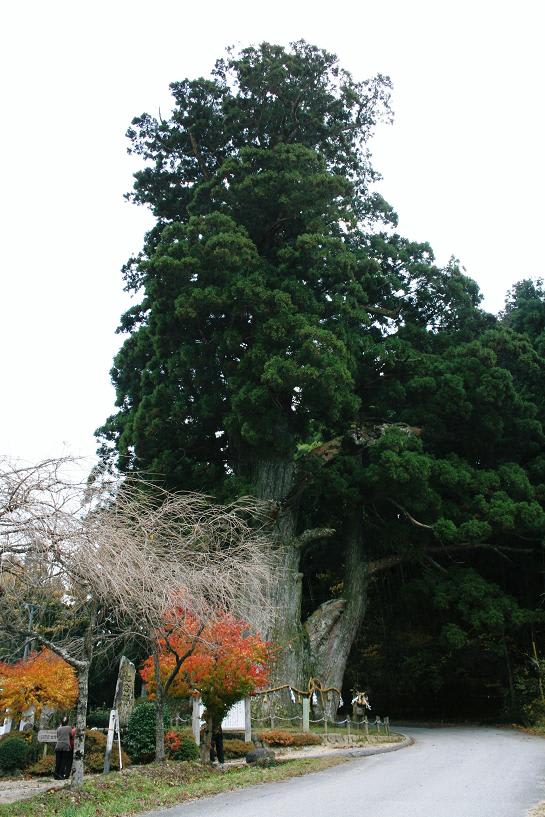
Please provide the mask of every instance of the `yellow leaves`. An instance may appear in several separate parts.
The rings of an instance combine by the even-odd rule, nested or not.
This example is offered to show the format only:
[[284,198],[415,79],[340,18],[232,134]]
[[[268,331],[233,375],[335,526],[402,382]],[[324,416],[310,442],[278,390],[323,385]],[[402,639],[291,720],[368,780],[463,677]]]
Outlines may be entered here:
[[60,709],[69,709],[77,700],[77,684],[74,670],[61,658],[45,648],[37,653],[32,653],[28,659],[23,659],[13,664],[0,663],[0,712],[8,709],[12,717],[21,717],[30,707],[34,707],[37,717],[45,705]]

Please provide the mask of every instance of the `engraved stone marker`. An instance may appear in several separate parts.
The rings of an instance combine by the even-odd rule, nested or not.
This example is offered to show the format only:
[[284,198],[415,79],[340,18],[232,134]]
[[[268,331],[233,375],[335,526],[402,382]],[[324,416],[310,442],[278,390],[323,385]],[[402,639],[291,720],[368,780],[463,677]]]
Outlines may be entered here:
[[127,726],[130,715],[134,707],[134,693],[136,669],[134,664],[123,655],[120,662],[119,671],[114,700],[113,708],[117,710],[119,715],[119,723],[122,727]]

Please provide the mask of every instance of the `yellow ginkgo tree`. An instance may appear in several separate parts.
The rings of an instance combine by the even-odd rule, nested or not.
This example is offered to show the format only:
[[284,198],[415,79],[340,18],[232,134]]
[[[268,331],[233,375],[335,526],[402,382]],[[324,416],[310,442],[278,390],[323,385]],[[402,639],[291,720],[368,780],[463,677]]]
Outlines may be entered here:
[[38,723],[43,707],[65,710],[74,706],[78,691],[75,670],[61,658],[46,648],[38,652],[31,653],[29,657],[13,663],[0,662],[0,711],[7,711],[12,719],[21,718],[32,706],[36,722]]

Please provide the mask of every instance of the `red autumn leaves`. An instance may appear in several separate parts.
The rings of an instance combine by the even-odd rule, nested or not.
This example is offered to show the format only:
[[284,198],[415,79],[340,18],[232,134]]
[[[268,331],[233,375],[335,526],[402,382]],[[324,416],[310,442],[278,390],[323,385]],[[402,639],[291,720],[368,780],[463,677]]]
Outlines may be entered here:
[[[193,645],[193,650],[183,663],[169,690],[169,695],[176,697],[186,697],[197,692],[202,698],[207,708],[223,714],[238,700],[252,693],[267,682],[274,651],[270,644],[262,640],[260,636],[251,634],[248,625],[228,614],[224,614],[206,623],[203,628],[195,618],[186,616],[183,627],[178,626],[170,632],[168,627],[159,639],[159,652],[161,676],[164,684],[176,663],[175,653],[183,656]],[[153,658],[149,657],[145,662],[140,673],[152,696],[155,688]]]

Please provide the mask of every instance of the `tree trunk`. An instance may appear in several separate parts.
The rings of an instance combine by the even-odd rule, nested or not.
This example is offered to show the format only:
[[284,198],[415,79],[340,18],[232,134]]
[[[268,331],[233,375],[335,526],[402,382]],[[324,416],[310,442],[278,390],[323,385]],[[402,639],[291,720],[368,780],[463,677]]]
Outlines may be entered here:
[[156,741],[155,758],[156,762],[163,762],[165,758],[164,733],[164,699],[157,642],[153,640],[153,655],[155,682],[156,689],[155,700]]
[[83,784],[84,770],[85,734],[88,697],[89,662],[80,662],[77,669],[78,697],[75,728],[76,728],[76,733],[74,741],[74,749],[71,786],[75,788],[79,787]]
[[78,698],[76,716],[76,734],[74,740],[74,749],[71,787],[76,788],[83,784],[84,769],[85,735],[88,700],[88,686],[89,674],[93,653],[93,641],[95,628],[97,607],[96,600],[92,599],[91,603],[89,620],[83,641],[83,650],[84,660],[75,662],[69,662],[76,669],[78,685]]
[[[298,505],[296,500],[288,502],[283,501],[289,494],[294,495],[295,475],[295,464],[288,461],[263,461],[258,464],[255,482],[256,493],[260,498],[274,500],[280,504],[276,523],[275,536],[279,551],[279,568],[271,593],[271,600],[275,613],[266,637],[281,648],[271,679],[271,686],[290,684],[300,689],[305,689],[311,676],[317,677],[324,687],[341,688],[349,654],[366,609],[368,573],[364,558],[361,509],[354,511],[345,528],[345,560],[343,598],[330,600],[321,605],[303,624],[301,620],[302,580],[303,575],[300,571],[301,548],[296,536]],[[258,705],[262,717],[273,712],[293,715],[295,711],[287,690],[274,696],[270,703]],[[332,694],[329,699],[318,702],[332,719],[335,715],[339,701],[337,694]]]
[[[305,628],[308,635],[310,655],[313,673],[322,683],[323,687],[335,687],[341,689],[346,666],[352,645],[365,613],[367,598],[367,566],[364,560],[361,511],[354,513],[346,526],[345,539],[345,560],[343,590],[343,598],[328,601],[321,605],[305,622]],[[329,719],[333,719],[339,704],[339,699],[337,693],[333,693],[323,701],[323,707]],[[321,708],[322,701],[318,701]]]
[[[262,499],[274,500],[279,506],[274,533],[279,552],[279,560],[275,582],[271,590],[271,602],[274,612],[271,624],[264,636],[281,648],[273,670],[271,685],[291,684],[300,687],[308,682],[308,640],[301,621],[302,575],[299,571],[301,554],[295,538],[298,510],[298,500],[283,502],[294,487],[295,465],[292,461],[268,460],[258,462],[255,475],[255,488],[257,496]],[[288,691],[275,697],[274,706],[290,711],[292,707]],[[262,713],[269,707],[261,705]]]

